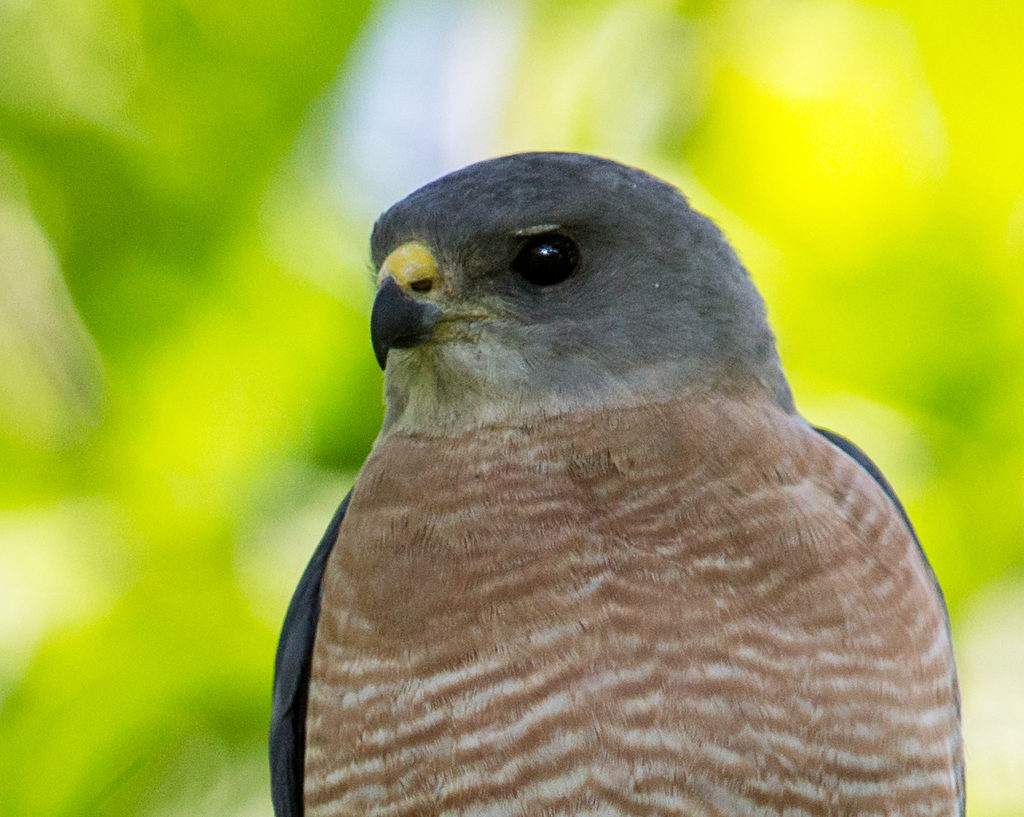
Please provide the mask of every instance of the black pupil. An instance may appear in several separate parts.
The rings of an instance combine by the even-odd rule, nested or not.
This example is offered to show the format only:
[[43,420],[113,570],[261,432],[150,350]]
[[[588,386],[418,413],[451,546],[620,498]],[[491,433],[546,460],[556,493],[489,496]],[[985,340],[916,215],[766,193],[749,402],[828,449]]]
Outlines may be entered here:
[[559,283],[567,279],[575,270],[579,260],[578,250],[574,242],[567,237],[559,234],[546,234],[531,237],[520,250],[513,263],[513,269],[528,281],[536,285],[545,286]]

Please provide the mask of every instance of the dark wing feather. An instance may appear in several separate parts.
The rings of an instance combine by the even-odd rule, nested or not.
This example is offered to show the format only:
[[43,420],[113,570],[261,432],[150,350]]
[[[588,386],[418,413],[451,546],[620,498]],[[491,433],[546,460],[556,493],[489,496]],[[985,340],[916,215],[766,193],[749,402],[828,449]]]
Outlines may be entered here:
[[862,468],[868,472],[884,491],[896,507],[915,540],[918,541],[916,533],[902,504],[896,495],[894,490],[877,465],[869,458],[865,452],[849,440],[835,432],[821,427],[813,426],[814,430],[844,452],[858,463]]
[[339,529],[351,497],[351,491],[340,505],[306,568],[289,604],[276,654],[269,742],[272,800],[276,817],[303,817],[303,785],[305,742],[305,724],[312,655],[321,603],[321,584],[327,560],[337,540]]
[[[946,616],[946,627],[949,632],[950,626],[944,595],[929,561],[921,545],[916,533],[902,504],[879,468],[861,449],[849,440],[830,430],[814,426],[814,430],[857,462],[864,470],[868,472],[888,496],[902,517],[915,542]],[[960,803],[958,812],[961,816],[965,814],[965,786],[964,769],[962,765],[958,771]],[[957,714],[960,718],[960,701],[957,697]]]

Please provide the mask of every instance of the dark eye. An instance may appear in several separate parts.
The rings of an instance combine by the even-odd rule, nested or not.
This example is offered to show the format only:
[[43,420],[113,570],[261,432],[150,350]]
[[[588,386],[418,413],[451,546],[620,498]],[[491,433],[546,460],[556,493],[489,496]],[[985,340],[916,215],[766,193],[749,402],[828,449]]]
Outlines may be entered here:
[[572,275],[579,263],[579,252],[575,243],[565,235],[554,233],[548,233],[528,238],[513,261],[511,268],[528,281],[539,286],[548,286],[562,282]]

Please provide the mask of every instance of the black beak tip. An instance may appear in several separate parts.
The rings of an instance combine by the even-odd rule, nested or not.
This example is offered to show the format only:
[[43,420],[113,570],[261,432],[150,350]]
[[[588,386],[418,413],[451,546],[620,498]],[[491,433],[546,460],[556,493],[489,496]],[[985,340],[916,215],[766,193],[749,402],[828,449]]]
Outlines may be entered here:
[[389,349],[394,348],[408,348],[421,344],[430,338],[443,313],[436,305],[415,299],[405,292],[393,277],[388,276],[382,283],[375,298],[370,321],[371,342],[376,359],[381,369],[385,368]]
[[386,344],[380,343],[374,338],[372,342],[374,354],[379,366],[382,371],[385,370],[389,348]]

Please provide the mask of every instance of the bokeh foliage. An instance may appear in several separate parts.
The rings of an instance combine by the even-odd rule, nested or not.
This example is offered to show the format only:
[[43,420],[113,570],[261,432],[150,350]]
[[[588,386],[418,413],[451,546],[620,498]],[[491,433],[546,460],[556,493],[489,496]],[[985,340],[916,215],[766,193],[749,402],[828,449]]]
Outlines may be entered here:
[[[977,817],[1017,814],[1024,802],[1006,757],[1024,760],[1020,734],[991,724],[1024,724],[1024,692],[984,665],[994,655],[1024,655],[1020,632],[1024,557],[1024,110],[1024,6],[987,0],[971,4],[826,0],[647,3],[529,1],[487,10],[469,0],[228,5],[221,0],[8,0],[0,4],[0,667],[0,814],[52,815],[270,814],[263,747],[274,641],[285,604],[302,566],[369,447],[381,415],[380,383],[365,331],[371,291],[365,250],[372,211],[433,175],[487,155],[521,149],[585,149],[649,168],[680,185],[734,240],[766,296],[799,404],[807,416],[852,436],[880,462],[905,500],[946,590],[965,659],[965,708],[979,713],[969,788]],[[402,162],[376,162],[390,147],[414,172],[386,174]],[[389,130],[359,135],[395,112]],[[988,696],[972,704],[972,679]]]

